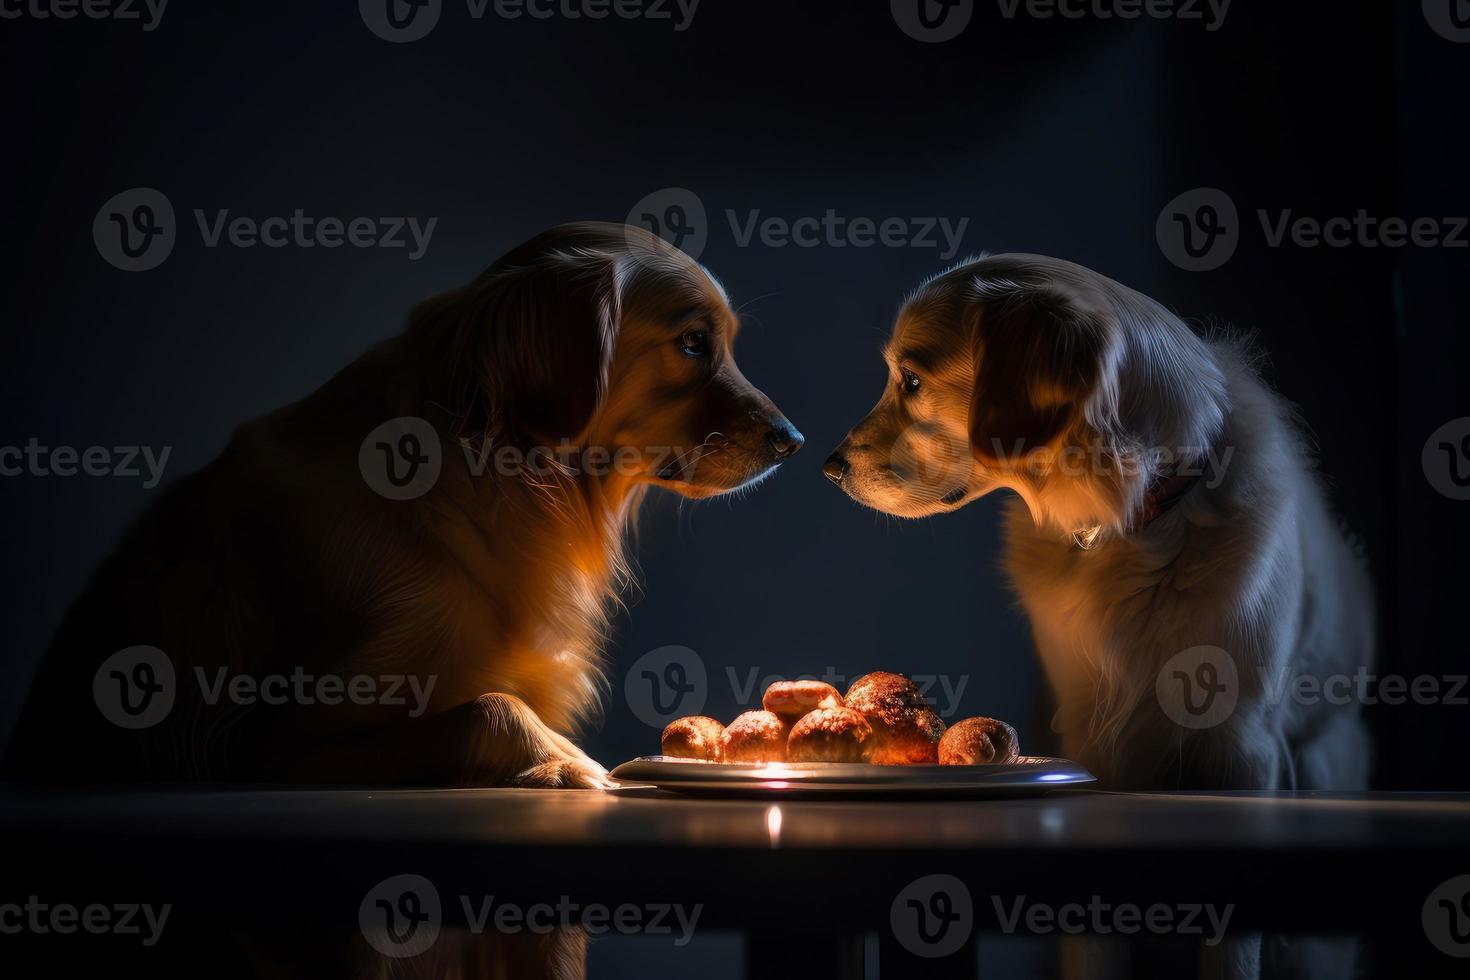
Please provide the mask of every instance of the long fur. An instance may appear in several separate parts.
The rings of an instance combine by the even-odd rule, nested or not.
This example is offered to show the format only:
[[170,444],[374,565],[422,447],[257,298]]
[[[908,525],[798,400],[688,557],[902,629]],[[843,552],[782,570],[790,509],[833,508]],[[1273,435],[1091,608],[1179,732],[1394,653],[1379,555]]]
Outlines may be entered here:
[[[844,439],[826,470],[855,500],[909,518],[941,513],[999,488],[1016,493],[1005,514],[1004,563],[1028,619],[1056,708],[1053,725],[1065,751],[1115,790],[1366,789],[1371,755],[1358,704],[1311,703],[1290,696],[1292,678],[1346,676],[1373,666],[1375,633],[1367,571],[1327,506],[1302,428],[1292,408],[1260,379],[1249,347],[1228,337],[1205,340],[1157,302],[1081,266],[1041,255],[996,255],[970,260],[928,281],[905,302],[887,349],[891,383],[877,407]],[[1172,659],[1203,645],[1218,648],[1234,661],[1238,676],[1235,710],[1212,727],[1186,727],[1171,718],[1158,687]],[[1352,959],[1350,947],[1279,946],[1275,966],[1284,975],[1338,976]],[[1179,466],[1202,460],[1202,473],[1172,508],[1147,521],[1145,497]],[[1259,940],[1248,936],[1222,946],[1213,968],[1231,976],[1254,977],[1262,965]]]
[[[801,445],[800,435],[736,367],[732,347],[739,324],[722,287],[691,259],[638,228],[584,223],[555,228],[514,249],[469,285],[419,304],[402,335],[372,349],[304,400],[242,426],[218,459],[171,487],[128,533],[69,613],[44,661],[4,759],[7,776],[47,781],[180,780],[604,787],[607,774],[567,737],[596,710],[605,689],[601,652],[620,594],[632,577],[624,539],[650,486],[698,498],[733,491],[764,477]],[[256,975],[580,977],[586,938],[575,928],[542,935],[447,932],[432,950],[404,962],[378,956],[359,935],[274,929],[187,938],[217,966],[230,950]],[[414,718],[408,706],[208,703],[194,669],[256,679],[302,670],[311,676],[406,675],[434,684],[426,712]],[[113,727],[93,703],[93,677],[113,652],[145,643],[165,651],[175,670],[176,703],[164,721],[139,731]],[[442,448],[442,472],[431,490],[414,500],[389,500],[374,493],[359,468],[358,447],[379,424],[414,415],[432,425]],[[628,466],[599,465],[592,452],[631,453]],[[506,469],[495,454],[515,450]]]
[[[741,375],[732,355],[738,322],[720,285],[688,257],[638,228],[585,223],[554,228],[511,251],[470,284],[418,305],[402,335],[369,351],[308,397],[241,427],[219,458],[171,487],[128,533],[68,615],[44,661],[6,756],[7,772],[38,779],[306,779],[329,782],[535,782],[603,785],[602,769],[565,737],[596,711],[606,687],[601,653],[619,597],[633,576],[624,541],[649,487],[661,486],[695,498],[731,491],[765,475],[779,462],[770,440],[783,433],[787,456],[801,440],[777,409]],[[206,703],[194,669],[238,675],[409,675],[436,682],[424,717],[408,718],[403,707]],[[167,720],[141,732],[111,727],[92,702],[92,676],[111,653],[140,643],[162,648],[175,665],[179,697]],[[444,467],[435,486],[416,500],[387,500],[373,492],[358,468],[358,447],[374,427],[399,416],[420,416],[438,432]],[[631,469],[582,465],[593,449],[631,452]],[[692,325],[708,336],[708,351],[698,358],[681,351],[681,332]],[[659,449],[682,464],[672,476],[655,473]],[[505,472],[494,453],[516,449],[520,466]]]

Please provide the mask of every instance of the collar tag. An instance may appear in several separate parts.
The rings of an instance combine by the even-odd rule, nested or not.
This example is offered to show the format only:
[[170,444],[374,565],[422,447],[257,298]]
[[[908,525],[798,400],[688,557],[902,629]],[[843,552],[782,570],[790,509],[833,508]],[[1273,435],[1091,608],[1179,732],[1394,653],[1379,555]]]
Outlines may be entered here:
[[1090,527],[1078,529],[1071,533],[1074,543],[1080,550],[1092,550],[1097,544],[1101,536],[1102,525],[1098,524]]

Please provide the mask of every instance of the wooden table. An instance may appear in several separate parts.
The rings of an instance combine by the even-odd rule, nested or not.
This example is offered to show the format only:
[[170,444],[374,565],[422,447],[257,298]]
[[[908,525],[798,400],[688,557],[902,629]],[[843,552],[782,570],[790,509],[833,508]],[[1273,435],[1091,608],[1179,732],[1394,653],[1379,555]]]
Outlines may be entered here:
[[[750,976],[861,976],[861,935],[877,933],[886,975],[904,975],[911,953],[895,940],[890,914],[900,892],[921,876],[944,873],[960,879],[971,894],[974,932],[1004,929],[1006,903],[1021,895],[1030,903],[1234,904],[1231,928],[1375,935],[1399,956],[1443,958],[1425,939],[1420,912],[1431,890],[1454,875],[1470,874],[1470,795],[1128,794],[1070,791],[1039,798],[948,802],[693,801],[642,789],[617,792],[504,790],[119,790],[47,792],[0,787],[0,829],[5,839],[4,894],[99,895],[148,893],[184,905],[188,914],[249,921],[268,898],[273,916],[310,924],[355,924],[364,895],[390,874],[422,874],[445,896],[494,894],[504,901],[702,905],[699,928],[743,930]],[[973,954],[924,960],[925,976],[970,975]],[[463,921],[458,903],[444,900],[445,924]],[[793,962],[792,933],[806,952]]]

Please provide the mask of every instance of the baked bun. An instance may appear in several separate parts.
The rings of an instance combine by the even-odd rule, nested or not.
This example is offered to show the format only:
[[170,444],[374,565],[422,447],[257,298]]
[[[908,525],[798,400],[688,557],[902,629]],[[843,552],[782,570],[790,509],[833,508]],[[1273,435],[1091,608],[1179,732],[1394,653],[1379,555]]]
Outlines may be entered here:
[[1020,756],[1016,731],[1007,723],[989,717],[972,717],[961,721],[948,728],[939,742],[938,761],[943,765],[1007,764],[1016,762]]
[[818,708],[839,707],[845,706],[841,694],[830,684],[815,680],[775,681],[766,689],[763,699],[763,709],[779,716],[789,724],[793,724],[808,713]]
[[715,719],[704,716],[686,716],[671,722],[663,731],[661,741],[662,754],[669,757],[718,761],[720,756],[721,738],[725,727]]
[[769,711],[746,711],[738,716],[725,728],[720,740],[720,761],[728,763],[746,763],[777,762],[785,760],[789,727],[780,717]]
[[903,675],[885,672],[873,672],[858,678],[850,685],[845,698],[848,707],[863,714],[873,729],[873,737],[868,741],[867,761],[880,765],[931,764],[937,762],[939,741],[944,732],[944,723],[922,697],[913,682]]
[[864,715],[845,707],[818,708],[806,714],[792,728],[788,743],[788,760],[794,762],[860,762],[864,760],[867,747],[873,736],[873,730]]

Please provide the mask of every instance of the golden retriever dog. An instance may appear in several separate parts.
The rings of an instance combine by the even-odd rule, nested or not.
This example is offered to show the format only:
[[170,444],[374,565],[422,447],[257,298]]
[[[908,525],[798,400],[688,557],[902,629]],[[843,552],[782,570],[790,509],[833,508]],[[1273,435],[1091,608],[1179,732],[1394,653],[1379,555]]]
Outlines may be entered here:
[[[826,476],[862,504],[905,518],[943,514],[1002,487],[1017,495],[1005,514],[1005,564],[1025,611],[1056,708],[1053,726],[1067,755],[1085,764],[1107,787],[1123,789],[1365,789],[1371,753],[1357,703],[1295,696],[1294,678],[1347,678],[1374,661],[1372,600],[1364,567],[1329,511],[1291,408],[1261,381],[1241,343],[1203,340],[1157,302],[1079,265],[1037,255],[1001,254],[968,261],[924,283],[901,308],[884,354],[889,378],[881,399],[823,465]],[[1250,976],[1256,954],[1236,944],[1231,969]]]
[[[69,613],[43,663],[7,754],[6,775],[45,781],[188,780],[600,788],[610,785],[603,768],[570,741],[574,725],[596,707],[602,687],[599,658],[611,608],[628,573],[622,538],[650,486],[699,499],[751,485],[799,450],[803,437],[737,367],[733,349],[740,323],[719,283],[695,261],[639,228],[580,222],[555,228],[514,249],[469,284],[421,303],[400,336],[372,349],[307,398],[243,426],[217,460],[171,487],[129,532]],[[504,936],[447,929],[432,949],[411,959],[384,960],[357,937],[292,928],[189,935],[175,955],[218,963],[227,948],[255,975],[578,977],[584,970],[584,937],[578,929]],[[141,706],[155,697],[168,708],[150,717]]]
[[[724,493],[761,479],[802,446],[802,436],[740,370],[732,353],[739,323],[720,284],[695,261],[639,228],[580,222],[555,228],[510,251],[470,284],[421,303],[401,335],[370,350],[305,399],[242,426],[218,459],[171,487],[129,532],[67,616],[42,666],[6,757],[8,775],[51,780],[226,780],[602,787],[606,772],[570,740],[574,725],[597,706],[602,685],[599,652],[619,587],[627,575],[622,539],[648,487],[662,487],[694,499]],[[112,696],[112,684],[164,687],[171,668],[173,702],[164,719],[141,728],[115,726],[93,701]],[[381,452],[389,466],[431,464],[428,443],[439,442],[438,478],[417,497],[376,491],[368,477]],[[142,645],[162,650],[164,662],[102,670],[112,655]],[[374,443],[377,427],[406,417],[409,426]]]

